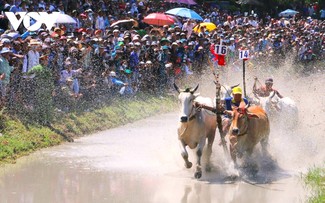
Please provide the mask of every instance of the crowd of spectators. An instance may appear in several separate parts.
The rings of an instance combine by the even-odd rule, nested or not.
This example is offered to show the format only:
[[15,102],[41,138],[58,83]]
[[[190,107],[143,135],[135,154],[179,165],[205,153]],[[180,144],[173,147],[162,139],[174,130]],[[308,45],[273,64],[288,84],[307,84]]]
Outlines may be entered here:
[[[160,94],[172,87],[175,80],[201,73],[207,58],[211,58],[210,47],[222,41],[223,45],[229,46],[225,62],[229,65],[237,62],[239,49],[249,49],[252,60],[257,59],[273,58],[276,63],[282,60],[289,53],[293,53],[297,61],[309,62],[315,60],[324,60],[325,38],[324,9],[315,8],[312,14],[320,13],[319,19],[308,16],[298,15],[287,18],[272,17],[266,14],[262,18],[253,11],[232,13],[216,8],[206,8],[198,6],[194,8],[203,18],[205,22],[212,22],[218,26],[215,30],[209,31],[197,21],[191,19],[179,18],[174,25],[154,26],[145,24],[142,19],[151,12],[164,12],[169,9],[180,5],[161,2],[142,1],[138,2],[134,1],[123,3],[116,1],[46,1],[36,0],[32,1],[3,1],[3,12],[8,11],[12,12],[25,11],[52,12],[56,11],[70,15],[76,20],[77,24],[58,24],[52,30],[40,29],[35,32],[29,32],[22,24],[16,32],[12,28],[5,14],[0,17],[0,30],[1,36],[0,51],[0,78],[1,82],[2,106],[8,100],[14,103],[21,102],[26,108],[33,108],[33,98],[29,94],[33,89],[33,81],[36,76],[29,73],[33,67],[40,64],[50,70],[53,76],[52,80],[55,87],[53,91],[53,99],[64,110],[68,110],[72,101],[102,102],[117,95],[122,95],[131,97],[138,92],[155,93]],[[195,25],[199,25],[199,32],[192,31]],[[129,20],[128,23],[115,23],[120,20]]]

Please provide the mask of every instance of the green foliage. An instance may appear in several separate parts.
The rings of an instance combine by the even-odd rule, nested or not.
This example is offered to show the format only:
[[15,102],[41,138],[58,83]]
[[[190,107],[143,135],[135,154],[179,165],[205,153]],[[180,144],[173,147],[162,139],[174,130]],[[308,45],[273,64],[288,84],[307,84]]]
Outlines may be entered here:
[[316,167],[318,168],[313,168],[308,171],[304,178],[306,183],[312,187],[313,191],[313,195],[309,200],[310,203],[321,203],[325,202],[325,168],[324,168]]
[[[119,98],[109,105],[92,111],[79,113],[75,112],[66,113],[58,112],[52,114],[52,124],[54,128],[68,136],[79,136],[114,127],[121,125],[153,115],[160,113],[169,112],[173,110],[177,107],[175,97],[169,96],[162,98],[158,98],[154,96],[146,95],[138,95],[138,97],[133,99]],[[0,163],[8,162],[12,162],[19,157],[30,153],[38,149],[55,145],[60,144],[63,139],[59,134],[51,129],[40,124],[39,119],[27,124],[18,119],[14,119],[4,113],[3,115],[0,115],[0,132],[3,136],[0,136]],[[38,115],[43,116],[42,119],[47,118],[43,115],[39,114]]]

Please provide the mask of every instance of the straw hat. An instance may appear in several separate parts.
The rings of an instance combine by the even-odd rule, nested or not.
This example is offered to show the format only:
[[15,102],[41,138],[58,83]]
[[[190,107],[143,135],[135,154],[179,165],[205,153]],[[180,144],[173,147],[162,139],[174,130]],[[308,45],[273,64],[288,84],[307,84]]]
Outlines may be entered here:
[[41,42],[35,39],[31,39],[29,43],[30,46],[35,45],[41,45]]

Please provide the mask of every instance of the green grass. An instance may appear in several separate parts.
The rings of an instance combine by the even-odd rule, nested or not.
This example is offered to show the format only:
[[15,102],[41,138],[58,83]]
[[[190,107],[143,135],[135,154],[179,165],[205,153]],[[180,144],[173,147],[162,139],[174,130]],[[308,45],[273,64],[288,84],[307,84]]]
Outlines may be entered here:
[[0,132],[3,136],[0,136],[0,164],[7,163],[13,163],[18,158],[22,156],[27,155],[39,149],[57,145],[65,141],[63,137],[59,135],[58,131],[69,137],[76,137],[115,127],[154,115],[174,111],[177,107],[175,97],[171,96],[165,96],[161,98],[153,96],[141,95],[133,99],[117,98],[111,104],[107,106],[87,112],[68,112],[70,113],[56,112],[54,115],[54,120],[51,124],[55,128],[51,130],[49,127],[42,126],[34,122],[25,123],[15,116],[6,114],[7,113],[0,114]]
[[312,189],[313,193],[311,197],[309,198],[308,202],[313,203],[324,203],[325,201],[325,168],[317,167],[313,168],[311,168],[305,176],[304,179],[307,185],[309,185]]

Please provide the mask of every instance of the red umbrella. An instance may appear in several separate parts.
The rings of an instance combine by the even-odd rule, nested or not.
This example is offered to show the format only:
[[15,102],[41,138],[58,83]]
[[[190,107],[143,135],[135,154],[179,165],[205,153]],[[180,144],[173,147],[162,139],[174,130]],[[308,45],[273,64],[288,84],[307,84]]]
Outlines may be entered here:
[[150,14],[144,18],[143,22],[144,22],[151,25],[156,25],[160,26],[167,25],[171,25],[175,23],[175,20],[171,16],[161,13],[152,13]]

